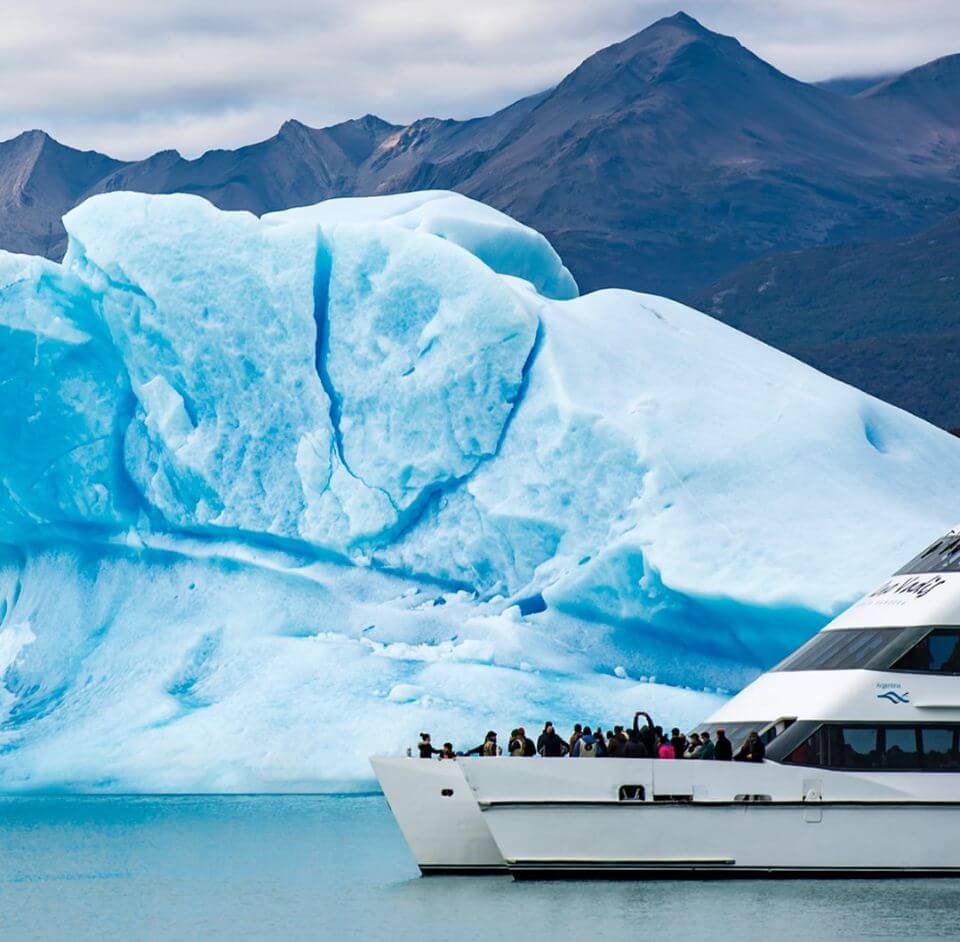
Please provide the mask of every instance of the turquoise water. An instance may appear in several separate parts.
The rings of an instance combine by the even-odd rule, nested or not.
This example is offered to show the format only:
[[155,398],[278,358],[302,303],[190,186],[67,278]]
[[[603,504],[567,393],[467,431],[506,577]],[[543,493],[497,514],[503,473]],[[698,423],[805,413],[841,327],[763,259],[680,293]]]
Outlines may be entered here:
[[812,940],[960,938],[960,881],[645,883],[514,883],[507,878],[420,878],[381,796],[190,796],[182,797],[0,797],[0,940],[278,939],[363,940],[494,940],[498,942],[582,939]]

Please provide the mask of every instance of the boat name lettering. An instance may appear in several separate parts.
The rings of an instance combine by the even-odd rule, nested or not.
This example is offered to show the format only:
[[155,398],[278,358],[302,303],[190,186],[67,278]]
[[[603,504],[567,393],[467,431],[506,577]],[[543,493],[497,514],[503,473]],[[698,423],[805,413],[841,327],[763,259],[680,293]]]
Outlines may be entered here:
[[870,598],[894,593],[898,595],[905,594],[911,594],[918,598],[922,598],[934,589],[945,584],[946,580],[939,576],[933,576],[926,579],[921,579],[914,577],[890,580],[874,591],[869,594]]

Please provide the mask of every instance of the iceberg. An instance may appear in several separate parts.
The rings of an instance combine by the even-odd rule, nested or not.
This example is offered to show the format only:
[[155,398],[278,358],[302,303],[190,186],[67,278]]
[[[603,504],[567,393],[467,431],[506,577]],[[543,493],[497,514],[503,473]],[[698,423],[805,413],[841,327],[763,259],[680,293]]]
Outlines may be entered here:
[[64,218],[70,244],[62,264],[0,252],[0,325],[4,391],[0,408],[0,789],[277,790],[340,788],[369,780],[368,754],[402,749],[423,729],[468,748],[489,728],[622,720],[642,707],[670,725],[693,724],[955,520],[952,497],[960,486],[960,441],[674,301],[615,289],[584,296],[545,238],[500,213],[456,194],[434,192],[335,201],[266,216],[220,211],[198,197],[112,193],[91,198]]

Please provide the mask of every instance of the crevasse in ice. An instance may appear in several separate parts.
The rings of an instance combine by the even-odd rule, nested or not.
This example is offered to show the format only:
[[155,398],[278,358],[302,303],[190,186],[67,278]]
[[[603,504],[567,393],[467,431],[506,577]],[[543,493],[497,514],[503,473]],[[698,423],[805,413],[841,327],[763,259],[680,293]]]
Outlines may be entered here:
[[69,250],[63,264],[0,253],[0,436],[0,788],[205,789],[314,788],[368,779],[367,754],[400,749],[423,727],[467,747],[488,728],[582,719],[612,723],[643,707],[671,725],[693,723],[940,531],[954,523],[953,497],[960,485],[960,441],[675,302],[620,290],[583,296],[545,238],[503,215],[455,194],[428,192],[395,197],[339,200],[265,217],[220,212],[199,198],[116,193],[93,198],[68,215]]

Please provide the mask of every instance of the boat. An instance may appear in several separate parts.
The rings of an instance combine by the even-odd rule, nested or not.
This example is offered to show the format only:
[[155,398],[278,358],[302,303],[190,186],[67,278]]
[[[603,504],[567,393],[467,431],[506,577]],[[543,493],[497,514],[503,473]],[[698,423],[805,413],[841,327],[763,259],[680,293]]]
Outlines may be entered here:
[[695,732],[724,730],[733,744],[752,731],[766,744],[762,762],[609,758],[594,763],[564,759],[464,758],[434,762],[412,759],[375,759],[373,767],[422,872],[509,872],[515,879],[564,878],[655,878],[960,876],[960,528],[946,534],[715,712]]

